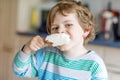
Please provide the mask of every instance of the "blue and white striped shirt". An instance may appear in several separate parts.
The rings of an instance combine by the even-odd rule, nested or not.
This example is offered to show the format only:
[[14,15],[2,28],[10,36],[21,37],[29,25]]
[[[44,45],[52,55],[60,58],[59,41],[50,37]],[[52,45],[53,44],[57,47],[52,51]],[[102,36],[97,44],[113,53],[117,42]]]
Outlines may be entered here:
[[41,49],[36,52],[37,53],[33,55],[29,55],[25,54],[21,51],[19,51],[16,55],[14,59],[13,68],[16,75],[20,77],[27,77],[31,78],[34,77],[38,77],[39,80],[108,80],[107,71],[105,65],[103,61],[94,51],[90,51],[85,55],[81,57],[73,58],[65,57],[67,56],[63,55],[63,52],[62,52],[56,48],[48,47]]

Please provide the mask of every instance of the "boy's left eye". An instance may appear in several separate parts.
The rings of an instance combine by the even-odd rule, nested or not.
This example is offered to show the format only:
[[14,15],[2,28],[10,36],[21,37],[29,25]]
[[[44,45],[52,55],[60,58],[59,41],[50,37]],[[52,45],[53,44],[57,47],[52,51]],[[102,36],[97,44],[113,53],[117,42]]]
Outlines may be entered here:
[[67,24],[64,26],[69,27],[70,27],[74,24]]

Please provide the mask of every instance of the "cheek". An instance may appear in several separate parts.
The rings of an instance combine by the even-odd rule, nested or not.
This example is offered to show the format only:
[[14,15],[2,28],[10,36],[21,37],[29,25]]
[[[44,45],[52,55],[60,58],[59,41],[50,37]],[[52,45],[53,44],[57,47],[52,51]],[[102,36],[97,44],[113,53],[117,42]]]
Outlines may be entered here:
[[57,33],[53,31],[52,30],[50,34],[52,34]]
[[80,30],[76,30],[72,32],[71,33],[70,35],[74,38],[78,38],[82,37],[83,33],[83,32],[78,31]]
[[77,32],[73,32],[70,36],[71,36],[71,41],[74,42],[82,42],[83,38],[83,33],[79,32],[75,31]]

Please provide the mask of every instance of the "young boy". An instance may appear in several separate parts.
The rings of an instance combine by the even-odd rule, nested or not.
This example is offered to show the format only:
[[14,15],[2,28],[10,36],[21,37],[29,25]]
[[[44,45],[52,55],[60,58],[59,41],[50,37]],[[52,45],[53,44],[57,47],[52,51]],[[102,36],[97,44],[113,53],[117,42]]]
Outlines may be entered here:
[[[95,52],[91,50],[87,50],[85,47],[85,44],[89,41],[94,39],[95,35],[95,27],[93,15],[88,8],[87,8],[79,2],[78,2],[71,0],[65,0],[58,2],[50,11],[47,20],[47,30],[49,34],[56,34],[64,33],[70,36],[70,40],[68,44],[66,44],[59,46],[53,47],[51,46],[45,47],[45,43],[46,45],[44,38],[40,37],[41,36],[36,36],[27,43],[25,45],[16,55],[14,59],[13,66],[14,71],[17,76],[22,77],[27,77],[31,78],[34,77],[38,77],[38,80],[108,80],[106,68],[103,61]],[[35,53],[33,54],[32,52],[34,51]]]

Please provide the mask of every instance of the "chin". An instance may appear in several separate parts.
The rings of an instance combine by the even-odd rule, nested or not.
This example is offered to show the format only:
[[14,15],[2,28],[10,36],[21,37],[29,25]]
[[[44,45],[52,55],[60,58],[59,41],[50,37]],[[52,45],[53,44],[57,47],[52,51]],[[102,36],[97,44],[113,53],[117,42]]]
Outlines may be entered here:
[[65,45],[63,46],[56,47],[62,51],[66,51],[70,50],[70,46]]

